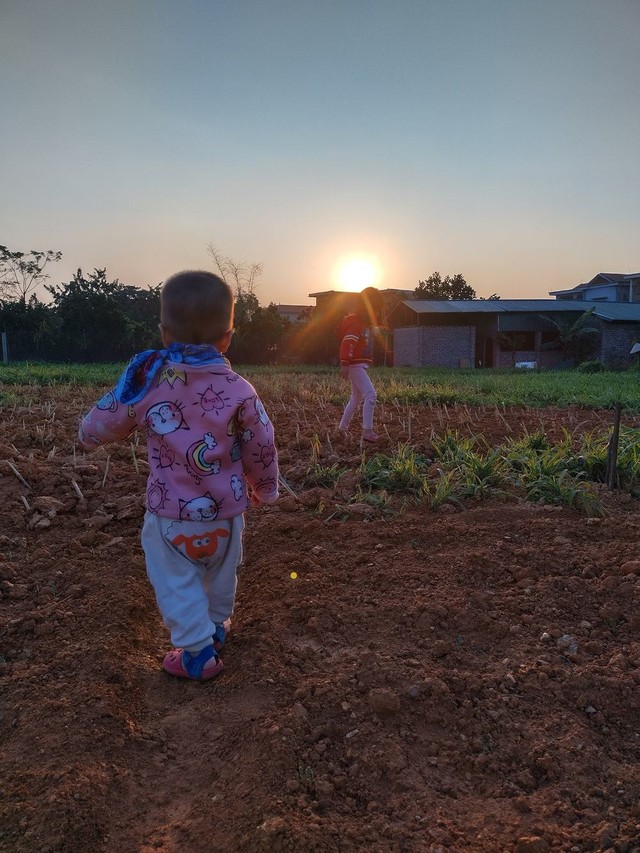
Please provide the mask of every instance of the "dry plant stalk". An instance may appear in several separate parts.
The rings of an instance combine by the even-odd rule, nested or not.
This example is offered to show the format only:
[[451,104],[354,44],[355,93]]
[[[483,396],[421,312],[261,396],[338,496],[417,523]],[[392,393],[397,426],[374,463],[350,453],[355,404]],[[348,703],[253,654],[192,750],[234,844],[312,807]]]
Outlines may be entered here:
[[103,488],[105,484],[109,468],[110,459],[110,455],[107,455],[105,469],[101,485],[101,488]]
[[510,426],[507,421],[503,415],[499,410],[497,406],[496,409],[496,415],[503,423],[507,431],[510,432],[512,431]]
[[10,468],[19,481],[27,488],[29,489],[31,488],[29,484],[10,460],[7,460],[7,463]]
[[72,479],[71,482],[73,488],[77,495],[80,500],[84,501],[85,499],[83,494],[78,484],[75,479]]
[[134,467],[137,475],[138,473],[139,475],[139,467],[138,462],[135,451],[135,447],[132,441],[131,446],[131,451]]
[[298,496],[293,490],[282,476],[283,475],[279,475],[278,479],[280,484],[295,500],[299,500]]

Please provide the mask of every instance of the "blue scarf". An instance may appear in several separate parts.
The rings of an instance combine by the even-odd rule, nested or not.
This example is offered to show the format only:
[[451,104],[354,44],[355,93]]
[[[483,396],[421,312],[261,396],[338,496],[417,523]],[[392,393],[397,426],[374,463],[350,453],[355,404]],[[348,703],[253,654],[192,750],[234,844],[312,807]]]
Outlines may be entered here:
[[214,346],[187,344],[171,343],[168,348],[157,350],[148,350],[134,356],[118,380],[114,392],[117,401],[129,406],[139,401],[144,397],[151,385],[154,378],[164,363],[168,360],[191,365],[218,364],[230,365],[228,361]]

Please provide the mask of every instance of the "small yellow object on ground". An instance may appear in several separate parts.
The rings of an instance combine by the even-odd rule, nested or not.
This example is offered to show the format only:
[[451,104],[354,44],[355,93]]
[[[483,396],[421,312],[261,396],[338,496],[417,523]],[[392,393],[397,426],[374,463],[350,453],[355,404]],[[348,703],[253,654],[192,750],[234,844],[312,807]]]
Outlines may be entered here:
[[291,579],[293,579],[295,580],[298,576],[296,572],[294,570],[290,575]]

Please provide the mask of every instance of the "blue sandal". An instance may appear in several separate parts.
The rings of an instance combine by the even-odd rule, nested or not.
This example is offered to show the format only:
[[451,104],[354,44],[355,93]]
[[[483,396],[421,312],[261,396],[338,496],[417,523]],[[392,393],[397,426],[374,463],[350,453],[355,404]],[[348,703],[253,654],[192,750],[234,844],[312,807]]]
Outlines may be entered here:
[[216,625],[216,629],[212,637],[213,643],[213,647],[216,652],[220,651],[224,645],[226,640],[230,633],[231,629],[231,619],[229,618],[224,622]]
[[222,670],[224,666],[214,647],[210,645],[201,650],[198,654],[194,655],[184,649],[177,648],[167,653],[163,660],[163,669],[171,675],[198,681],[211,679],[217,676]]

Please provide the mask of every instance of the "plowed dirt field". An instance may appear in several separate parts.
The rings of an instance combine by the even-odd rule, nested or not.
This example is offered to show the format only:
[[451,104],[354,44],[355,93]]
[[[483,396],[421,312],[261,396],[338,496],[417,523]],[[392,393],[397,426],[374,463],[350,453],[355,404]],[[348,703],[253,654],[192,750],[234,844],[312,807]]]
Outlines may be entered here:
[[[112,446],[87,456],[73,446],[78,418],[102,392],[97,388],[31,389],[31,399],[3,409],[0,421],[0,850],[10,853],[226,853],[230,851],[510,851],[640,851],[640,514],[637,500],[601,489],[606,515],[592,520],[564,508],[496,500],[433,512],[424,506],[392,506],[385,511],[335,512],[353,495],[354,477],[346,474],[333,489],[307,488],[303,477],[312,453],[356,471],[363,456],[391,449],[407,438],[398,415],[379,409],[380,449],[334,437],[340,407],[327,404],[320,427],[313,401],[297,400],[295,407],[269,399],[268,387],[259,389],[275,424],[283,474],[298,497],[247,514],[245,565],[241,568],[232,637],[223,651],[225,670],[216,681],[200,684],[171,679],[159,668],[168,643],[146,576],[139,540],[147,466],[144,446]],[[489,410],[412,408],[411,440],[427,452],[432,429],[482,434],[492,443],[543,427],[552,439],[562,430],[608,429],[612,414],[577,410]]]

